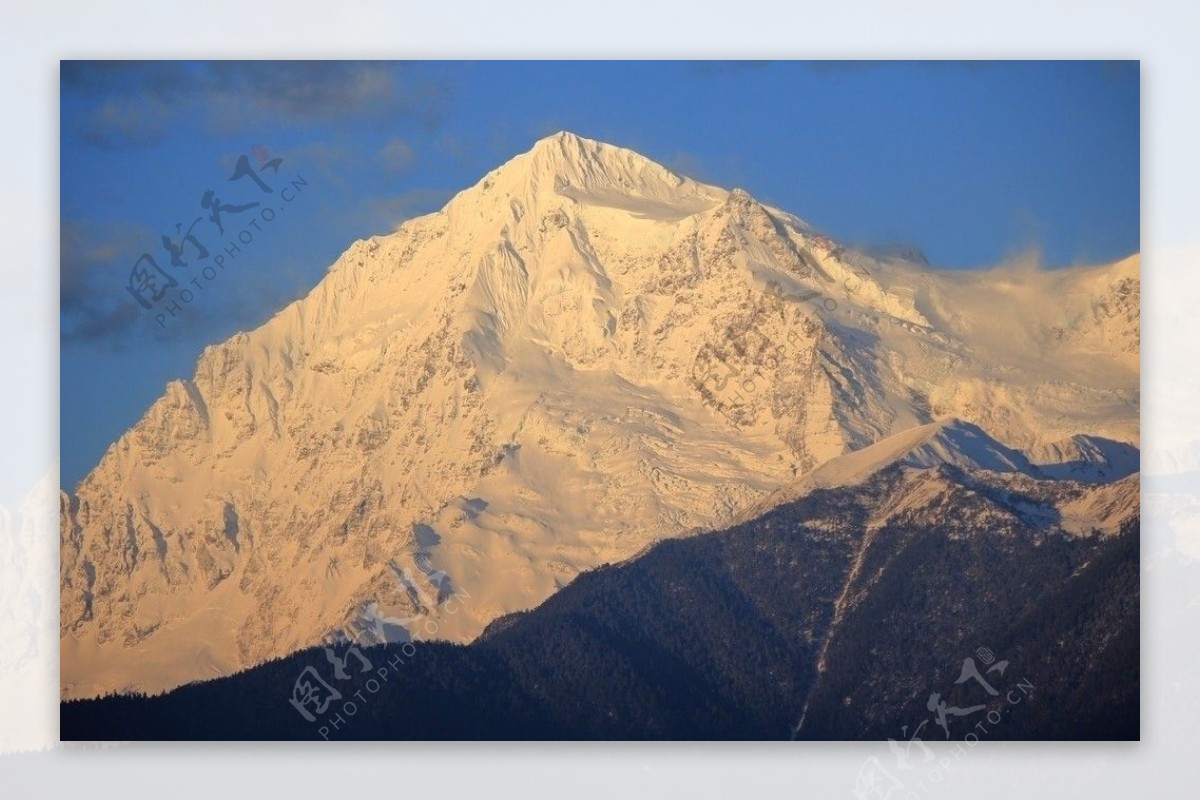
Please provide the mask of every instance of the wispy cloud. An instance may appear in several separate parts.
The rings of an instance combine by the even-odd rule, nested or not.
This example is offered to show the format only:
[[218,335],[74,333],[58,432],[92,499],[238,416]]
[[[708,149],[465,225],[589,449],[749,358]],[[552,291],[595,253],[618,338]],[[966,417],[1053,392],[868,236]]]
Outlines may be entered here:
[[140,98],[127,98],[123,97],[106,100],[78,124],[76,129],[81,138],[89,144],[110,148],[125,146],[144,146],[156,144],[166,138],[168,110],[165,104],[153,97]]
[[86,220],[63,220],[60,231],[60,282],[61,336],[64,343],[84,341],[124,339],[138,320],[137,307],[126,298],[119,297],[120,289],[128,277],[129,267],[139,248],[152,239],[152,231],[141,226],[125,223],[100,225]]
[[429,128],[438,124],[448,95],[447,87],[414,64],[387,62],[305,61],[278,62],[234,61],[196,63],[164,62],[74,61],[61,64],[63,94],[84,100],[84,108],[72,122],[75,131],[89,144],[105,147],[135,146],[162,139],[185,109],[199,109],[208,128],[216,133],[231,133],[266,125],[299,126],[320,123],[343,123],[374,117],[404,117]]
[[[270,140],[256,143],[264,148],[264,153],[271,158],[278,157],[282,159],[281,168],[309,176],[318,175],[324,183],[346,189],[350,178],[366,169],[378,169],[368,154],[336,142],[317,140],[290,146],[281,151]],[[224,153],[217,161],[220,170],[227,176],[235,170],[238,159],[246,153]]]
[[60,236],[60,335],[63,345],[88,345],[116,351],[124,350],[149,340],[162,342],[189,339],[207,341],[228,335],[234,329],[260,323],[265,315],[303,294],[310,280],[293,269],[278,269],[268,278],[244,281],[228,286],[217,302],[205,304],[203,313],[190,316],[186,324],[160,326],[154,322],[154,315],[143,310],[124,292],[134,260],[159,238],[150,228],[130,223],[71,219],[62,221]]

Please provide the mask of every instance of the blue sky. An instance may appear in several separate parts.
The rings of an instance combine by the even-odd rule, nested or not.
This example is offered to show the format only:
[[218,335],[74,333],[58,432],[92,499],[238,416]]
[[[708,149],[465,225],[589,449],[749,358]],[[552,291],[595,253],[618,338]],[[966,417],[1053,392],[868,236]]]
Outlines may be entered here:
[[[938,269],[990,266],[1034,247],[1049,267],[1117,259],[1139,250],[1140,76],[1137,62],[417,62],[64,62],[61,71],[61,466],[63,487],[72,487],[175,377],[190,377],[202,347],[259,325],[282,306],[307,292],[352,240],[390,231],[407,217],[437,209],[453,194],[543,136],[564,129],[636,150],[682,173],[726,187],[742,187],[761,200],[785,208],[837,238],[860,244],[915,244]],[[185,242],[176,268],[160,242],[182,223],[213,254],[223,242],[201,201],[209,189],[229,206],[259,203],[254,209],[223,214],[228,234],[267,206],[280,209],[211,281],[199,275],[196,247]],[[184,289],[195,276],[191,302],[160,326],[161,302],[144,311],[126,288],[131,269],[145,252]],[[242,155],[271,193],[261,190],[249,175],[229,181]]]

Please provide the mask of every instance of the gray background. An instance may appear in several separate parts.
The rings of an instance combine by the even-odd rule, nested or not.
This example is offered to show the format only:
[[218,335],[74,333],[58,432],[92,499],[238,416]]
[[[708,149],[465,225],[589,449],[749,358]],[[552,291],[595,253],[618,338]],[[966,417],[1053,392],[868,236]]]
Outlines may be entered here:
[[[1143,87],[1144,455],[1200,435],[1195,392],[1200,366],[1188,347],[1200,338],[1193,267],[1200,253],[1196,186],[1200,186],[1198,89],[1200,5],[1180,2],[1009,2],[993,5],[934,2],[889,3],[689,2],[478,2],[321,4],[289,2],[163,4],[141,8],[134,2],[9,4],[0,34],[0,82],[6,107],[0,138],[5,180],[0,187],[0,364],[5,368],[0,387],[0,501],[13,515],[34,486],[54,472],[58,449],[58,58],[431,58],[628,57],[669,58],[1141,58]],[[542,744],[314,743],[310,744],[156,744],[97,747],[75,746],[0,756],[0,793],[22,796],[169,797],[573,796],[765,797],[850,796],[863,763],[874,756],[891,769],[895,762],[882,744]],[[1200,521],[1158,515],[1147,498],[1143,582],[1143,743],[981,744],[954,758],[948,745],[937,747],[951,767],[933,774],[929,764],[919,764],[925,790],[911,781],[894,797],[1092,797],[1195,796],[1200,772],[1197,755],[1200,587],[1195,583]],[[28,554],[0,567],[0,582],[52,558],[58,535],[51,524]],[[0,709],[4,727],[52,727],[57,711],[51,702],[40,719],[14,719],[12,708]],[[49,682],[57,683],[54,646],[41,652]],[[57,631],[57,612],[52,603],[41,621]],[[47,519],[57,518],[52,492],[42,502]],[[46,574],[45,598],[57,598],[53,574]]]

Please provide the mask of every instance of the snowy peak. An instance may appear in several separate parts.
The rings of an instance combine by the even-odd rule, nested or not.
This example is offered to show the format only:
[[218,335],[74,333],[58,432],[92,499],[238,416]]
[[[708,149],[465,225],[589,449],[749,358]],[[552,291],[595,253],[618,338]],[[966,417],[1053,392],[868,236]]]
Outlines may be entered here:
[[976,425],[954,418],[950,418],[910,429],[885,439],[867,448],[833,459],[815,470],[807,479],[817,486],[842,486],[859,482],[894,463],[923,470],[946,464],[968,470],[1034,473],[1035,469],[1023,454],[998,442]]
[[528,153],[523,165],[530,175],[540,180],[550,179],[554,181],[556,190],[617,189],[637,194],[662,193],[665,199],[691,182],[634,151],[565,132],[561,132],[538,141]]
[[[584,138],[569,132],[561,131],[554,135],[538,140],[528,152],[527,169],[531,172],[543,176],[547,175],[565,180],[575,179],[580,182],[618,180],[622,174],[635,174],[649,170],[663,175],[670,172],[635,151],[591,139]],[[672,174],[672,179],[678,181],[683,180]]]
[[872,476],[896,464],[924,471],[948,464],[966,471],[1017,472],[1036,477],[1037,470],[1022,453],[997,441],[974,424],[955,418],[948,418],[911,428],[881,440],[870,446],[832,458],[807,474],[797,482],[774,493],[747,510],[737,519],[749,520],[770,509],[801,497],[814,490],[856,485],[865,482]]
[[946,464],[973,470],[988,470],[996,472],[1031,472],[1032,466],[1024,455],[996,441],[976,425],[957,419],[949,419],[921,427],[928,431],[919,444],[908,451],[899,461],[903,464],[914,467],[925,468]]
[[1041,474],[1049,478],[1079,481],[1089,483],[1104,483],[1119,480],[1140,471],[1140,450],[1135,446],[1103,437],[1088,435],[1075,435],[1070,438],[1030,449],[1027,453]]
[[501,198],[511,207],[514,202],[521,207],[520,217],[531,207],[549,212],[565,199],[579,204],[621,208],[642,217],[676,219],[711,208],[721,202],[728,193],[718,188],[702,184],[677,174],[637,152],[563,131],[540,140],[528,151],[515,157],[486,176],[463,196],[491,205]]
[[1135,446],[1095,435],[1075,435],[1065,440],[1033,448],[1026,452],[1018,451],[999,442],[978,426],[960,419],[952,418],[920,426],[885,439],[869,447],[834,459],[814,471],[809,478],[822,486],[844,485],[859,482],[893,463],[924,470],[948,464],[968,471],[1017,472],[1039,479],[1066,480],[1084,483],[1107,483],[1121,480],[1139,472],[1140,451]]
[[[1033,464],[1026,455],[995,440],[976,425],[957,419],[946,419],[904,431],[861,450],[831,459],[792,485],[761,500],[738,517],[738,522],[746,522],[802,499],[819,489],[845,489],[872,494],[889,485],[877,480],[885,470],[899,466],[910,470],[879,508],[894,511],[910,508],[910,500],[924,501],[957,485],[987,498],[987,504],[974,508],[991,525],[1001,518],[987,517],[999,510],[1011,524],[1018,522],[1036,527],[1053,524],[1070,536],[1116,535],[1139,510],[1138,449],[1100,437],[1080,436],[1030,452],[1051,461],[1044,465]],[[961,478],[948,477],[940,468],[950,465]],[[956,510],[966,515],[965,507]]]
[[1136,513],[1139,459],[1137,447],[1101,437],[1082,435],[1022,452],[997,441],[978,426],[954,417],[908,429],[865,448],[830,459],[792,485],[755,504],[737,519],[745,521],[816,490],[860,485],[887,468],[897,465],[924,471],[948,465],[970,473],[980,472],[1019,474],[1045,484],[1060,481],[1104,485],[1112,490],[1093,495],[1104,508],[1098,512],[1080,500],[1080,508],[1063,509],[1064,519],[1072,517],[1065,529],[1085,533],[1089,524],[1111,534],[1115,527],[1094,521],[1125,520],[1131,508]]

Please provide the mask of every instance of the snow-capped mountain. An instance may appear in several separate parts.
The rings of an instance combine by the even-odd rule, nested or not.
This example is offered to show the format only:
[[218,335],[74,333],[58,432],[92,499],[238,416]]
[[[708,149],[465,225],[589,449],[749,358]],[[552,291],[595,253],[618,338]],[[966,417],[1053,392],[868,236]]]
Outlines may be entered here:
[[0,584],[0,707],[5,711],[0,723],[0,754],[47,749],[58,741],[56,718],[50,715],[57,692],[54,676],[57,659],[55,631],[56,614],[53,576],[56,570],[52,538],[55,519],[53,512],[58,470],[54,468],[31,487],[14,513],[0,505],[0,572],[5,578]]
[[354,243],[312,292],[256,329],[205,350],[191,380],[175,381],[62,503],[62,684],[68,698],[124,689],[158,690],[229,672],[321,642],[337,631],[358,636],[379,621],[422,620],[420,636],[469,641],[498,616],[537,605],[584,569],[628,558],[656,539],[721,526],[831,460],[898,435],[914,440],[904,451],[924,465],[969,459],[973,470],[1069,463],[1093,458],[1078,436],[1138,444],[1140,259],[1049,273],[1026,267],[950,273],[888,255],[873,257],[830,240],[796,217],[748,196],[686,179],[629,150],[561,133],[543,140],[456,196],[439,212],[408,221],[392,234]]

